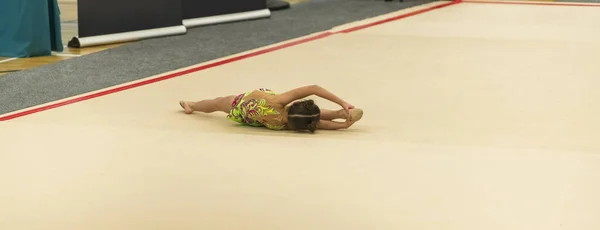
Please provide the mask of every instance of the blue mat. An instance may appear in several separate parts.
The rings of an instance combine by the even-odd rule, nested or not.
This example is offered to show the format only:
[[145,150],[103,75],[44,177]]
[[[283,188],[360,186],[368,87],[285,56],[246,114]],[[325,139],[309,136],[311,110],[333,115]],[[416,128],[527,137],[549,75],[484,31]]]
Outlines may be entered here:
[[63,48],[60,19],[60,12],[57,0],[49,0],[45,1],[35,0],[0,0],[0,56],[7,57],[30,57],[50,55],[52,51],[62,52]]

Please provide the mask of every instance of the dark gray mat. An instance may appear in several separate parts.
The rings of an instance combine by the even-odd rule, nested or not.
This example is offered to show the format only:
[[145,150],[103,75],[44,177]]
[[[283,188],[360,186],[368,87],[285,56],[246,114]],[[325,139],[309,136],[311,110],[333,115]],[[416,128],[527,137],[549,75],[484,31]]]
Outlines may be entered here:
[[143,78],[237,53],[329,29],[338,25],[371,17],[430,2],[433,0],[411,0],[401,3],[397,1],[389,2],[382,0],[312,0],[292,6],[289,10],[275,11],[270,19],[265,19],[210,26],[190,29],[186,35],[160,38],[142,41],[97,53],[32,69],[0,76],[0,114],[6,113],[88,92]]

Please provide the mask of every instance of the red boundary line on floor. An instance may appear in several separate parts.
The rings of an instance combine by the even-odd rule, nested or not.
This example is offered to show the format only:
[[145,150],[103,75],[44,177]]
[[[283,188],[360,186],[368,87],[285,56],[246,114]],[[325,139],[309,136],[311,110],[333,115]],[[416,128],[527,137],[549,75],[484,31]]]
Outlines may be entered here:
[[354,27],[340,31],[342,33],[348,33],[367,28],[397,20],[420,14],[430,11],[442,8],[463,2],[463,0],[458,0],[460,1],[454,1],[444,4],[442,4],[435,6],[404,14],[403,14],[378,21]]
[[600,7],[600,4],[591,4],[573,3],[551,2],[521,2],[499,1],[487,1],[467,0],[462,1],[465,3],[490,4],[499,4],[520,5],[530,5],[551,6],[574,6],[593,7]]
[[[257,56],[293,46],[328,37],[337,33],[328,32],[324,32],[313,36],[272,47],[245,54],[216,62],[204,65],[159,77],[122,86],[75,98],[60,102],[26,110],[13,114],[1,117],[0,116],[0,121],[5,121],[56,108],[75,103],[84,101],[103,96],[158,82],[177,77],[187,74],[219,66],[233,62]],[[367,24],[354,27],[338,32],[339,33],[348,33],[364,29],[385,23],[405,18],[430,11],[452,5],[462,2],[462,0],[458,0],[430,7],[416,11],[385,19]]]

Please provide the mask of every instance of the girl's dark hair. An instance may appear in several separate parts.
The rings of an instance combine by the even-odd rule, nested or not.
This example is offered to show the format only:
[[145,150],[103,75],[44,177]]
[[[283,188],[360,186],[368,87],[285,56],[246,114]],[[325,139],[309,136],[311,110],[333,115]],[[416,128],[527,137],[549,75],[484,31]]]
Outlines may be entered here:
[[308,130],[314,133],[320,120],[320,108],[315,104],[313,100],[303,100],[305,101],[294,102],[288,109],[288,124],[291,129],[298,130]]

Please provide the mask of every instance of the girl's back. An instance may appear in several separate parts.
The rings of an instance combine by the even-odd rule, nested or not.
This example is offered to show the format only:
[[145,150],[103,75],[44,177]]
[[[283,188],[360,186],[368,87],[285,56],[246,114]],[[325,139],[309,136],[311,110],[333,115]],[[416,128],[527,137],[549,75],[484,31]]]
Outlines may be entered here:
[[231,120],[253,126],[264,126],[270,129],[278,130],[285,129],[285,106],[278,103],[274,92],[266,89],[261,89],[238,95],[235,99],[232,105],[232,109],[228,117]]

